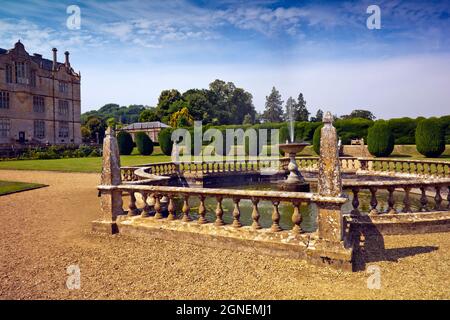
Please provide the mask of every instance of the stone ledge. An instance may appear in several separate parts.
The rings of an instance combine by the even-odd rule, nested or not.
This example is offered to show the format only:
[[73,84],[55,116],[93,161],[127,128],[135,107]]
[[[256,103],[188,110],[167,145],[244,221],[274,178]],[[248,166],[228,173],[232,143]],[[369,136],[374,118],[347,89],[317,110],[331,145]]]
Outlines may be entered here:
[[218,227],[211,223],[201,225],[196,222],[183,222],[179,220],[171,221],[164,219],[155,219],[154,217],[142,218],[138,216],[133,217],[119,216],[115,224],[97,220],[92,223],[92,230],[112,234],[116,225],[118,233],[133,236],[142,236],[160,239],[168,241],[178,241],[197,245],[266,255],[305,260],[316,265],[324,265],[347,271],[353,271],[352,256],[353,249],[344,247],[343,243],[332,243],[318,239],[317,233],[311,233],[295,234],[290,231],[272,232],[268,229],[255,230],[250,227],[245,226],[237,229],[229,225]]

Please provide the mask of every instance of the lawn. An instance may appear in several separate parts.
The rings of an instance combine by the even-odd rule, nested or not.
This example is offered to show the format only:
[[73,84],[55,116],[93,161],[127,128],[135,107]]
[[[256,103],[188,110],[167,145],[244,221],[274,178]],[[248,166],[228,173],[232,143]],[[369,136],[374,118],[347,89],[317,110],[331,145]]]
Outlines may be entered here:
[[0,196],[3,195],[29,190],[35,189],[38,188],[46,186],[42,184],[29,183],[10,181],[4,181],[0,180]]
[[[26,160],[0,161],[0,169],[23,170],[59,171],[68,172],[101,172],[102,157],[89,157],[87,158],[69,158],[50,160]],[[159,147],[156,147],[154,153],[150,156],[144,156],[140,155],[134,150],[132,155],[126,156],[121,156],[121,165],[126,166],[141,165],[150,163],[171,161],[171,157],[161,153]],[[390,158],[427,159],[416,151],[415,146],[397,146]],[[309,146],[299,155],[304,156],[316,156],[314,151],[312,150],[312,146]],[[450,161],[450,145],[440,158],[431,160],[441,160]]]

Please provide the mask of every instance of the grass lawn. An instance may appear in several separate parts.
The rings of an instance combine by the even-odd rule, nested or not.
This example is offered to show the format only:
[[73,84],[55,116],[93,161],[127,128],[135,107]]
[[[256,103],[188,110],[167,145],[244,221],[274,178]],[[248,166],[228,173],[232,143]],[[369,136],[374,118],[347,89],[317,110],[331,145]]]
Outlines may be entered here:
[[29,183],[10,181],[4,181],[0,180],[0,196],[3,195],[29,190],[35,189],[38,188],[46,186],[42,184]]
[[[59,171],[72,172],[101,172],[102,157],[94,157],[92,158],[69,158],[49,160],[26,160],[0,161],[0,169],[23,170]],[[121,165],[126,166],[141,165],[150,163],[171,161],[171,157],[162,154],[159,147],[155,147],[154,153],[150,156],[140,156],[135,149],[131,155],[127,156],[121,156]],[[391,158],[426,159],[416,151],[415,146],[396,146]],[[308,146],[298,155],[305,156],[316,156],[315,152],[312,150],[312,146]],[[439,160],[450,161],[450,145],[447,145],[446,152],[439,158],[429,160]]]

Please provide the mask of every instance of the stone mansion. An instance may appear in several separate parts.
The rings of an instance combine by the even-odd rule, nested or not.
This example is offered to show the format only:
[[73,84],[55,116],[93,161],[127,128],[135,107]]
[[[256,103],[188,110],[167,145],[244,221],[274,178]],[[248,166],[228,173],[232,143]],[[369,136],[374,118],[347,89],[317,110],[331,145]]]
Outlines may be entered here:
[[80,74],[75,72],[69,63],[69,52],[65,52],[65,63],[57,62],[57,49],[53,48],[53,60],[44,59],[40,54],[29,55],[19,40],[11,50],[0,49],[0,148],[18,148],[33,145],[68,144],[81,144],[80,117],[81,110],[80,97]]

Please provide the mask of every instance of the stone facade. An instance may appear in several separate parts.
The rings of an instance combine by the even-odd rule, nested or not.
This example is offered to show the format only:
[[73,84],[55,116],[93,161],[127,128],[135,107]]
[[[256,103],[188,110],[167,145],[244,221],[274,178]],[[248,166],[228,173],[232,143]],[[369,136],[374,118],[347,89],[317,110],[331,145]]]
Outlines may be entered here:
[[57,49],[53,49],[53,60],[44,59],[40,54],[29,55],[24,46],[19,40],[11,50],[0,49],[0,147],[6,148],[30,145],[53,144],[81,144],[80,118],[81,110],[80,87],[80,74],[75,72],[69,62],[69,52],[65,52],[65,63],[57,63]]

